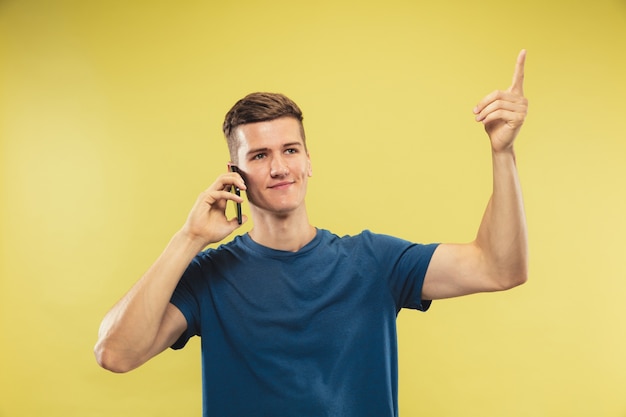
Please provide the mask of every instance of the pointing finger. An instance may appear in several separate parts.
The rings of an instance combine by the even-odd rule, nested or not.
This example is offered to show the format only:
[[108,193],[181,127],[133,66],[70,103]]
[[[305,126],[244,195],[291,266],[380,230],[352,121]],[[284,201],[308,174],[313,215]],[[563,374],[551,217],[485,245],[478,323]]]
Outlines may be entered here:
[[517,93],[523,95],[524,70],[526,55],[526,50],[522,50],[518,55],[514,73],[511,88],[510,86],[509,91]]

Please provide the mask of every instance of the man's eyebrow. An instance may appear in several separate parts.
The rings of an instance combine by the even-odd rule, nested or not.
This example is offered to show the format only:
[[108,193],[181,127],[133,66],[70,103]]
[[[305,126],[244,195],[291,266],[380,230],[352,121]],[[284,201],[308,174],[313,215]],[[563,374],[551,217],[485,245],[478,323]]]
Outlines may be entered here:
[[[255,148],[250,150],[245,154],[248,156],[254,154],[264,152],[266,152],[270,149],[267,147],[264,147],[260,148]],[[282,148],[300,147],[304,146],[302,142],[290,142],[282,145]]]
[[249,150],[246,154],[247,155],[255,154],[258,153],[263,152],[267,152],[269,148],[265,147],[263,148],[257,148]]
[[303,146],[302,142],[290,142],[292,143],[287,143],[283,145],[283,148],[287,148],[297,146],[301,147],[302,146]]

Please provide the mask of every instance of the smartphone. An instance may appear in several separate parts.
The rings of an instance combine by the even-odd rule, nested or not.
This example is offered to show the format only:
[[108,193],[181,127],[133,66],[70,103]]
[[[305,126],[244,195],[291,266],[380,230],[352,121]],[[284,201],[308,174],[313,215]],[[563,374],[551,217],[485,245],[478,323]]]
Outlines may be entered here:
[[[236,210],[238,223],[241,225],[242,223],[242,212],[241,205],[238,201],[236,204]],[[234,185],[231,189],[237,196],[241,195],[239,187],[235,186]],[[234,165],[230,165],[230,168],[231,172],[239,172],[238,167]]]

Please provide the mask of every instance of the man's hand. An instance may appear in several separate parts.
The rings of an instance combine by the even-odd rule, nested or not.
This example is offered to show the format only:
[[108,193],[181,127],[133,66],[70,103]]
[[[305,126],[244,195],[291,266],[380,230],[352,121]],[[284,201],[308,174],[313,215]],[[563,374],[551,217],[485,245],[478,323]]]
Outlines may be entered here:
[[528,101],[523,95],[524,68],[526,55],[526,51],[522,50],[518,56],[511,86],[505,91],[497,90],[491,93],[481,100],[479,104],[474,108],[474,113],[477,121],[482,122],[490,139],[493,151],[498,152],[505,151],[511,149],[514,141],[527,115]]
[[[230,219],[226,218],[226,211],[227,201],[233,201],[237,203],[243,203],[243,198],[235,194],[230,192],[231,187],[236,186],[245,191],[246,187],[241,176],[237,173],[230,172],[225,174],[220,175],[212,185],[200,194],[195,204],[191,210],[182,231],[193,240],[201,241],[203,246],[218,242],[222,240],[240,226],[236,218]],[[247,220],[247,216],[243,216],[243,224]]]

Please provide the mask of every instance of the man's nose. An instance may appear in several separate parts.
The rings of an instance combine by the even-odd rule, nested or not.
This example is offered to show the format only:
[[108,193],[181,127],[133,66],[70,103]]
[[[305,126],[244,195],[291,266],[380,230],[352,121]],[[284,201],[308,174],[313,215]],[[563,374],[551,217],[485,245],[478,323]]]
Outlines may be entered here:
[[272,158],[270,170],[270,175],[273,177],[278,177],[287,175],[289,171],[288,166],[282,156],[279,156]]

